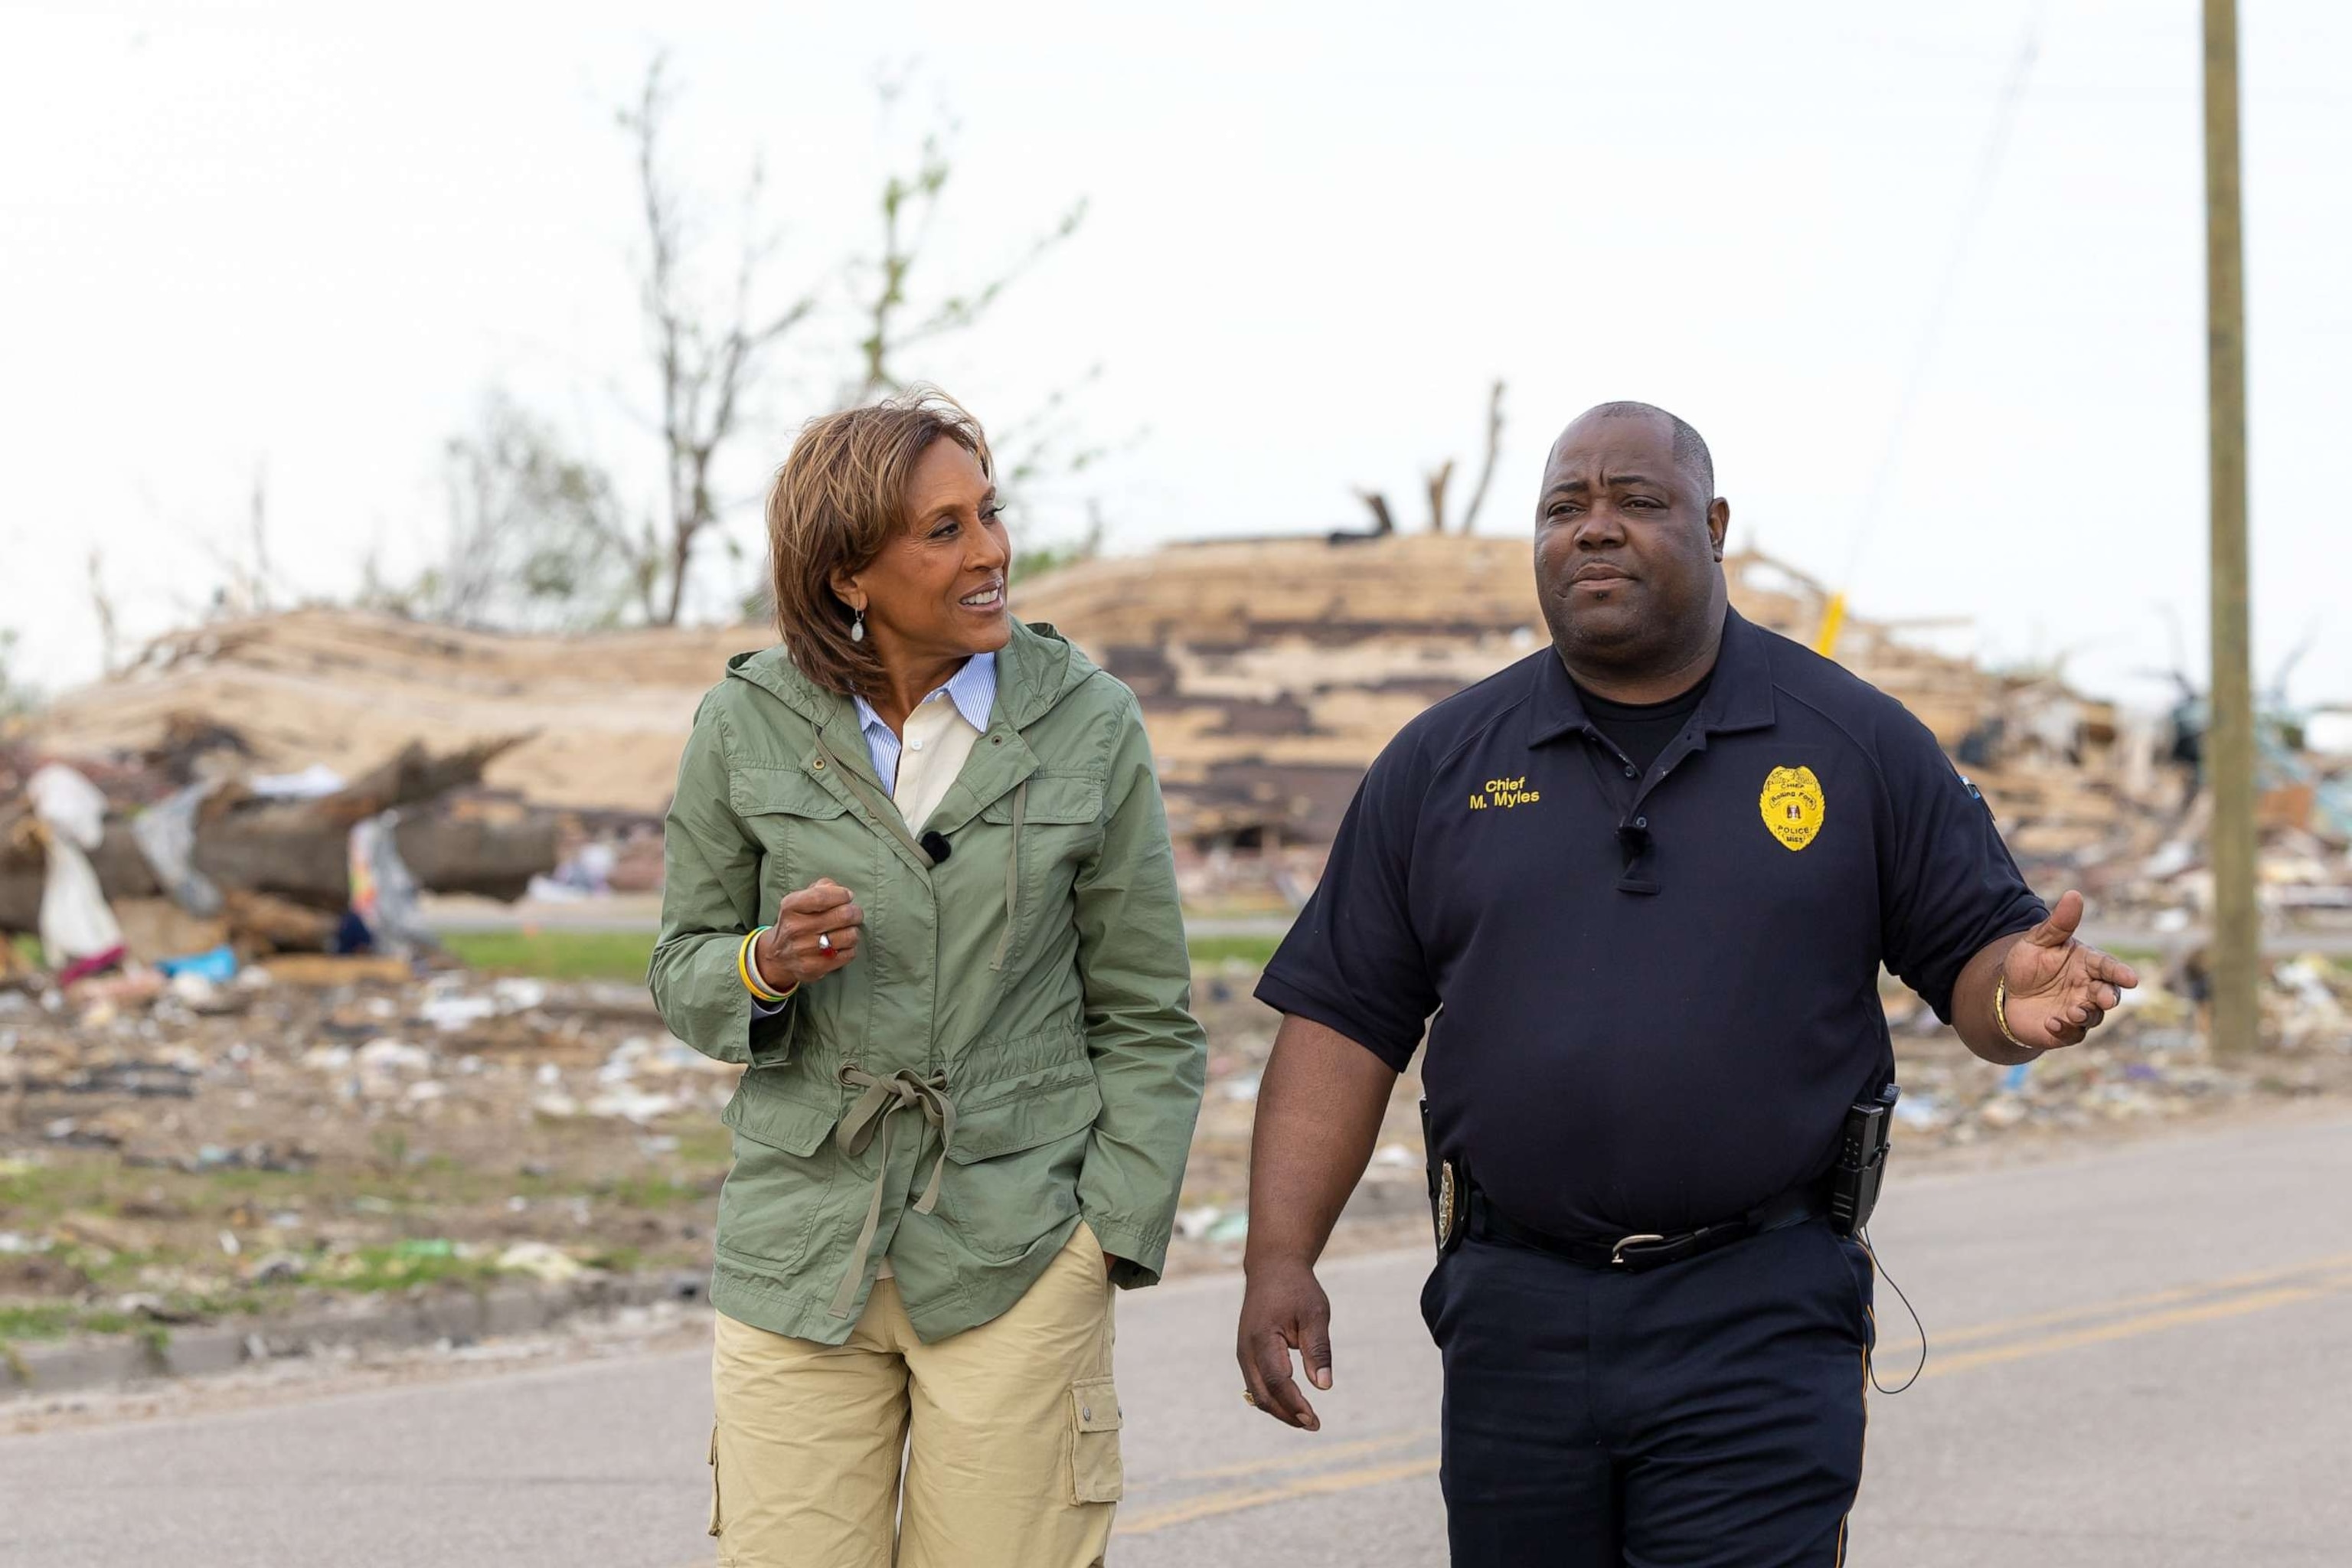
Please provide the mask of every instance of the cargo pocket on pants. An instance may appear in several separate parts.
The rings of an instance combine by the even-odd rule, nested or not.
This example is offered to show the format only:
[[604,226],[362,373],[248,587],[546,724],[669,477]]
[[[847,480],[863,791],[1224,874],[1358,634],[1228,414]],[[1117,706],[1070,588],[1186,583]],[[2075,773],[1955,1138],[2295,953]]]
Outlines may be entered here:
[[722,1534],[722,1520],[720,1501],[719,1461],[719,1429],[714,1426],[709,1446],[710,1486],[709,1515],[707,1534],[715,1538]]
[[1115,1502],[1123,1497],[1123,1467],[1120,1451],[1121,1415],[1112,1377],[1080,1380],[1072,1384],[1071,1490],[1074,1502],[1080,1504]]

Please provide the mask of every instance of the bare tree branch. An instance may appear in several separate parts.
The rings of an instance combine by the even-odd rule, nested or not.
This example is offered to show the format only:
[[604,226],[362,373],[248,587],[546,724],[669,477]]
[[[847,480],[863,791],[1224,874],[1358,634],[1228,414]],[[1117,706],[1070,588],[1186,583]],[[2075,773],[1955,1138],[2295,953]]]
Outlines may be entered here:
[[103,550],[94,546],[89,552],[87,560],[88,590],[99,627],[101,647],[101,668],[104,675],[110,678],[121,670],[121,644],[119,616],[112,595],[103,578]]
[[1382,493],[1360,488],[1356,492],[1358,497],[1368,508],[1372,515],[1375,535],[1387,536],[1395,532],[1393,518],[1386,498]]
[[272,606],[270,591],[274,574],[269,561],[266,513],[266,469],[257,461],[250,499],[250,542],[252,564],[251,595],[255,613],[267,613]]
[[1065,213],[1051,230],[1036,238],[1022,256],[969,297],[952,296],[940,302],[924,321],[908,330],[898,343],[904,347],[949,332],[970,328],[1023,273],[1026,272],[1053,248],[1076,233],[1089,208],[1089,203],[1082,198]]
[[[974,290],[950,294],[934,302],[909,324],[899,324],[900,313],[909,308],[908,278],[926,249],[930,229],[954,168],[940,132],[926,134],[913,172],[887,175],[880,198],[881,251],[871,264],[870,293],[862,308],[866,328],[859,344],[864,375],[846,400],[856,404],[901,390],[907,383],[896,368],[899,354],[915,345],[974,326],[1008,289],[1052,250],[1073,236],[1084,221],[1089,205],[1082,197],[1020,255]],[[886,107],[895,100],[898,89],[886,83],[883,91]]]
[[1139,428],[1115,441],[1085,438],[1071,408],[1076,393],[1099,384],[1104,367],[1096,363],[1077,382],[1053,389],[1041,405],[1026,415],[999,426],[990,440],[996,458],[1001,495],[1016,510],[1031,487],[1050,472],[1075,476],[1083,473],[1118,451],[1130,450],[1141,443],[1144,432]]
[[205,621],[265,615],[275,608],[280,597],[268,553],[266,496],[266,471],[257,463],[249,498],[247,538],[243,547],[225,546],[213,539],[198,539],[198,546],[212,561],[218,573],[206,602],[195,614]]
[[1429,506],[1429,532],[1442,535],[1445,531],[1445,496],[1454,466],[1454,460],[1449,458],[1424,476]]
[[1479,476],[1463,517],[1461,531],[1465,536],[1473,531],[1495,470],[1504,423],[1502,409],[1506,383],[1498,377],[1491,387],[1485,451]]
[[765,178],[756,162],[747,183],[743,230],[726,306],[715,310],[700,302],[692,279],[683,198],[666,170],[663,137],[675,103],[664,55],[650,64],[640,97],[618,120],[633,143],[646,247],[640,292],[651,357],[661,387],[659,426],[665,458],[665,521],[659,529],[649,521],[642,536],[614,535],[630,555],[644,613],[654,624],[673,625],[679,619],[698,550],[719,516],[713,491],[713,472],[740,430],[746,393],[761,380],[768,354],[811,315],[816,301],[805,297],[773,313],[755,310],[761,276],[776,247],[759,234],[757,211]]
[[[562,452],[551,431],[509,406],[494,406],[482,426],[451,446],[447,478],[454,537],[476,539],[470,560],[541,559],[518,541],[561,536],[592,541],[603,570],[565,574],[549,566],[536,581],[551,589],[568,582],[601,596],[613,578],[646,623],[675,625],[686,610],[698,563],[716,538],[737,558],[747,554],[720,527],[744,500],[738,454],[749,428],[765,426],[770,412],[760,405],[779,363],[819,310],[814,293],[779,300],[773,280],[782,233],[763,224],[767,169],[755,158],[742,184],[740,235],[723,258],[698,221],[692,184],[678,177],[671,152],[680,91],[667,55],[655,56],[635,94],[614,112],[635,175],[635,213],[643,236],[634,278],[657,398],[615,400],[660,442],[660,481],[646,505],[622,505],[604,470]],[[820,369],[821,385],[855,403],[902,387],[904,351],[974,325],[1013,282],[1079,227],[1083,201],[980,287],[917,301],[908,282],[928,247],[953,168],[946,147],[951,125],[925,136],[913,167],[892,169],[882,186],[880,254],[850,264],[859,340],[847,378]],[[526,604],[453,557],[431,589],[410,596],[434,612],[469,619],[522,615]],[[1028,446],[1003,447],[1024,477],[1045,468],[1081,472],[1108,450],[1085,445],[1068,429],[1063,395],[1049,399]],[[904,81],[882,82],[886,110],[905,90]]]

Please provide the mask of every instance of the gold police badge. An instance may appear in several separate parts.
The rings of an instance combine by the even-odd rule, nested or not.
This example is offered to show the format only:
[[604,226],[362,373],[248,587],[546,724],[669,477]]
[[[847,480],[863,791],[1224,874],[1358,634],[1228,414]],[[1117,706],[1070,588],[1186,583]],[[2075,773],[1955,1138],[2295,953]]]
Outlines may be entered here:
[[1825,812],[1825,798],[1819,781],[1809,766],[1773,768],[1762,787],[1759,808],[1765,827],[1788,849],[1800,852],[1811,843],[1822,828]]
[[1447,1160],[1440,1163],[1433,1194],[1433,1214],[1437,1250],[1441,1255],[1450,1250],[1462,1235],[1465,1216],[1467,1194],[1458,1177],[1454,1162]]

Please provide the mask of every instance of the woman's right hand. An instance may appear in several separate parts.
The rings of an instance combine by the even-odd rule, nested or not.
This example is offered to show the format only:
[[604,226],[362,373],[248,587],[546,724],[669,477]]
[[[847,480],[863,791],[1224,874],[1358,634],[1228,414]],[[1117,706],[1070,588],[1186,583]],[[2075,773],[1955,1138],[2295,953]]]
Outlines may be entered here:
[[[776,921],[755,945],[754,953],[762,984],[778,992],[814,981],[844,967],[855,957],[862,932],[863,913],[850,890],[824,877],[807,887],[782,898]],[[819,947],[821,935],[827,945]]]

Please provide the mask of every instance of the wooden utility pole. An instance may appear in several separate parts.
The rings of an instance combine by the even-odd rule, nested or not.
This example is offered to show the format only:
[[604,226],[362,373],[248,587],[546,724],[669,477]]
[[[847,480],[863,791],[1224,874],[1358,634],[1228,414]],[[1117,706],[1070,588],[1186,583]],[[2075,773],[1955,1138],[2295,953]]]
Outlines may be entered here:
[[2254,1049],[2259,1031],[2260,937],[2255,896],[2256,865],[2254,721],[2251,672],[2243,288],[2240,177],[2238,33],[2235,0],[2204,0],[2204,107],[2209,342],[2210,719],[2203,752],[2212,806],[2209,858],[2215,882],[2210,972],[2212,979],[2212,1047],[2219,1055]]

